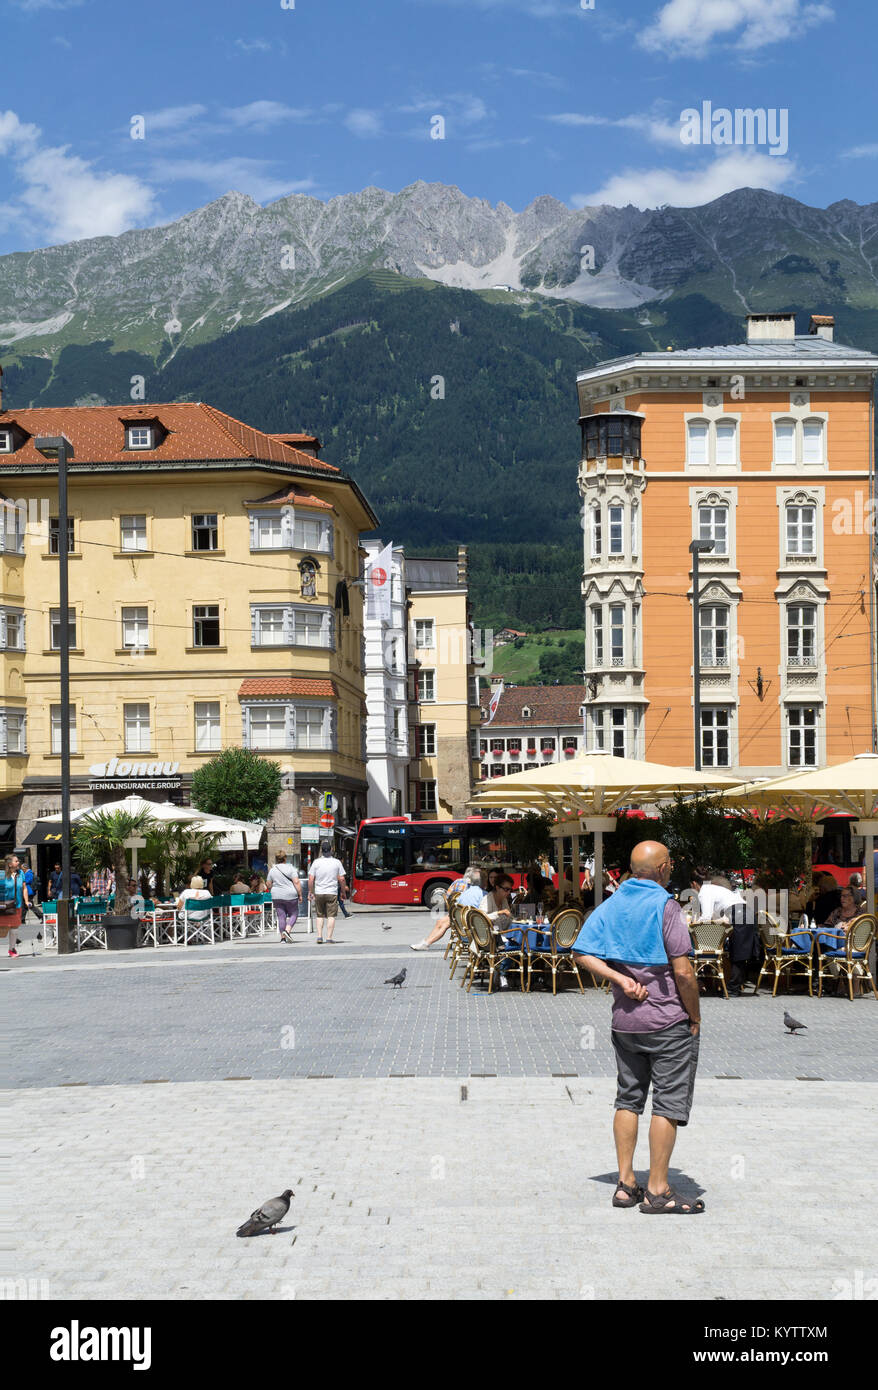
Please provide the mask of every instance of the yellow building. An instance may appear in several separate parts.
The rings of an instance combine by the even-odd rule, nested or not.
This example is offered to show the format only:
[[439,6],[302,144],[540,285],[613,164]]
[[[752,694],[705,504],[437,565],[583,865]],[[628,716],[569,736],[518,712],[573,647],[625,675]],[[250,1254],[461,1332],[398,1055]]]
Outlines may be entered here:
[[[37,435],[66,435],[71,442],[68,533],[71,651],[71,782],[73,807],[112,801],[129,792],[187,803],[192,773],[219,750],[243,744],[279,762],[285,788],[269,830],[269,849],[298,849],[302,810],[327,792],[338,797],[338,823],[352,826],[367,808],[363,741],[362,596],[350,583],[359,576],[359,531],[374,528],[377,520],[353,480],[316,457],[318,442],[310,436],[264,434],[203,403],[0,411],[0,468],[15,517],[29,517],[26,536],[6,530],[2,580],[5,779],[0,817],[16,822],[20,844],[38,817],[60,806],[60,753],[57,462],[43,458],[33,443]],[[9,650],[17,608],[26,614],[21,646]],[[13,751],[17,710],[27,711],[21,752]]]
[[461,546],[456,560],[405,557],[405,571],[409,613],[410,699],[409,724],[412,735],[409,796],[410,813],[415,818],[465,817],[479,765],[478,732],[480,721],[479,696],[467,584],[467,555]]

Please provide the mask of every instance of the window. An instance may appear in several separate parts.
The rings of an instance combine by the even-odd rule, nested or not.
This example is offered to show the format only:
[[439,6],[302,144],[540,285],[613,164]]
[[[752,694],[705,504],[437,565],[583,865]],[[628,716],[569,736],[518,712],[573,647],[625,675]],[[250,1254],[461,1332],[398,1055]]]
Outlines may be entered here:
[[[60,521],[58,517],[50,517],[49,524],[49,553],[56,555],[60,553]],[[73,517],[67,517],[67,553],[74,553],[74,521]]]
[[286,708],[283,704],[273,705],[249,706],[249,747],[256,749],[282,749],[287,747],[286,718]]
[[480,702],[480,684],[478,675],[468,676],[468,700],[470,707],[479,708]]
[[603,621],[602,607],[594,605],[591,610],[592,622],[593,657],[595,666],[602,666],[604,662]]
[[796,426],[794,420],[777,420],[774,427],[774,461],[777,466],[794,466],[796,461]]
[[259,550],[281,549],[284,545],[284,531],[281,513],[262,513],[251,518],[251,527],[252,547]]
[[417,697],[419,701],[430,702],[435,701],[435,671],[431,669],[418,671]]
[[26,753],[26,717],[24,711],[9,710],[0,710],[0,752],[11,755]]
[[331,645],[331,627],[329,621],[330,615],[317,610],[301,609],[293,609],[293,645],[327,647]]
[[729,711],[722,709],[701,709],[701,759],[703,767],[730,767],[729,731]]
[[591,711],[592,743],[593,750],[603,750],[605,746],[604,733],[604,713],[603,709],[599,708]]
[[401,712],[400,708],[396,707],[392,711],[392,738],[397,741],[401,738]]
[[480,755],[483,757],[487,755],[488,749],[488,741],[483,738],[480,742]]
[[122,607],[122,646],[126,648],[149,648],[148,609],[144,606],[139,607]]
[[[50,705],[50,742],[51,754],[60,755],[62,751],[61,742],[62,728],[61,705]],[[68,707],[69,738],[69,752],[74,755],[77,751],[77,732],[75,707]]]
[[707,421],[700,420],[688,421],[687,430],[687,461],[690,466],[698,466],[707,467],[709,461],[708,451],[709,426]]
[[824,421],[816,420],[804,420],[802,427],[802,460],[804,464],[822,464],[825,460],[825,436]]
[[402,793],[400,789],[394,788],[390,790],[391,808],[391,816],[400,816],[402,813]]
[[126,431],[126,445],[128,449],[151,449],[153,445],[153,429],[148,426],[127,426]]
[[145,551],[147,547],[147,537],[146,516],[142,514],[125,514],[120,517],[121,545],[121,551]]
[[220,614],[219,605],[194,605],[193,610],[193,647],[220,647]]
[[331,525],[317,518],[295,517],[293,531],[293,549],[317,550],[327,552],[331,551]]
[[639,550],[638,541],[638,509],[636,505],[632,505],[630,519],[630,546],[632,556],[637,555]]
[[195,718],[195,747],[198,752],[219,751],[221,746],[220,702],[195,702],[194,714]]
[[0,453],[11,453],[13,450],[13,438],[12,431],[7,429],[0,429]]
[[326,713],[323,707],[301,706],[295,706],[295,739],[297,748],[323,749],[329,746],[325,737]]
[[435,626],[434,619],[415,619],[415,646],[419,649],[431,649],[435,647]]
[[788,505],[786,509],[786,552],[788,556],[803,555],[812,555],[816,554],[815,537],[816,509],[815,505]]
[[700,662],[703,667],[729,667],[729,609],[725,606],[707,605],[700,608]]
[[716,466],[735,466],[737,459],[737,424],[733,421],[719,421],[716,425]]
[[521,716],[524,719],[530,719],[532,716],[532,709],[528,706],[522,707]]
[[608,507],[609,537],[609,554],[618,555],[624,553],[623,527],[624,521],[624,507],[616,505]]
[[571,749],[575,751],[578,746],[578,738],[571,736],[565,736],[562,740],[562,748],[564,751]]
[[416,757],[432,757],[436,755],[436,727],[434,723],[420,725],[416,727]]
[[506,770],[502,764],[495,763],[490,765],[490,769],[489,776],[494,777],[505,775]]
[[253,609],[253,645],[262,646],[283,645],[287,639],[284,620],[285,610],[281,605],[277,607],[261,607]]
[[590,522],[591,556],[594,560],[601,557],[602,551],[602,526],[601,509],[599,505],[592,505],[590,509]]
[[210,514],[192,514],[192,551],[214,551],[218,549],[218,514]]
[[631,659],[632,665],[637,665],[639,646],[639,605],[634,605],[632,609],[631,622]]
[[420,813],[435,812],[437,808],[436,781],[421,781],[416,784],[417,798],[417,808]]
[[613,666],[622,666],[624,662],[624,634],[625,610],[623,605],[610,605],[610,637],[611,661]]
[[0,647],[6,650],[25,650],[25,618],[22,612],[9,609],[0,609]]
[[800,706],[792,706],[787,709],[788,733],[788,761],[791,766],[816,766],[817,758],[817,712],[814,707]]
[[522,764],[519,762],[508,763],[506,770],[507,775],[511,775],[522,771]]
[[123,708],[124,721],[125,752],[130,753],[138,753],[150,751],[150,714],[149,705],[145,703],[125,704]]
[[[52,608],[50,612],[50,644],[52,650],[60,650],[61,629],[60,608]],[[75,609],[68,608],[68,642],[70,648],[76,648],[76,616]]]
[[714,541],[713,549],[709,554],[715,556],[728,556],[728,508],[724,506],[700,506],[698,510],[698,539]]
[[1,504],[2,509],[2,550],[6,553],[23,554],[26,525],[26,509],[23,503],[18,506],[4,499]]
[[600,413],[588,417],[582,422],[583,444],[583,457],[590,458],[612,456],[640,457],[641,447],[641,421],[638,416],[618,411]]
[[817,612],[815,604],[789,605],[787,611],[787,650],[788,666],[811,666],[815,665],[816,647],[816,632]]
[[624,708],[613,708],[611,712],[612,740],[612,756],[626,757],[626,712]]

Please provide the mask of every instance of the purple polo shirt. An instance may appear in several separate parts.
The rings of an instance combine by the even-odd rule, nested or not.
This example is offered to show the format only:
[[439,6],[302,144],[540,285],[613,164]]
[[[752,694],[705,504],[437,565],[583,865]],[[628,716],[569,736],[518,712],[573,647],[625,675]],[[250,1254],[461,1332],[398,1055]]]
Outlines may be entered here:
[[[648,989],[648,997],[642,1001],[633,1000],[615,983],[611,984],[613,994],[612,1029],[619,1032],[648,1033],[663,1030],[689,1017],[678,992],[672,966],[667,964],[649,966],[610,961],[611,965],[621,973],[628,974]],[[670,897],[664,909],[662,924],[663,939],[668,958],[687,955],[692,947],[688,927],[679,904]]]

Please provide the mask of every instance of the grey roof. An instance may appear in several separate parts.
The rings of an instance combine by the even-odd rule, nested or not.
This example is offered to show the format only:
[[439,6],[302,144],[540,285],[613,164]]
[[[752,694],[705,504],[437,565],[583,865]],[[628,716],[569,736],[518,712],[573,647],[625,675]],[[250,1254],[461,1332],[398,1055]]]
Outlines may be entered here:
[[652,351],[606,360],[577,374],[582,379],[630,363],[656,368],[663,364],[667,366],[700,365],[711,362],[749,362],[786,363],[797,365],[839,365],[855,362],[859,365],[878,367],[878,357],[868,351],[809,334],[799,335],[792,339],[777,339],[668,351]]
[[458,559],[424,558],[407,557],[405,563],[405,577],[407,587],[414,590],[463,589],[467,585],[461,584],[458,574]]

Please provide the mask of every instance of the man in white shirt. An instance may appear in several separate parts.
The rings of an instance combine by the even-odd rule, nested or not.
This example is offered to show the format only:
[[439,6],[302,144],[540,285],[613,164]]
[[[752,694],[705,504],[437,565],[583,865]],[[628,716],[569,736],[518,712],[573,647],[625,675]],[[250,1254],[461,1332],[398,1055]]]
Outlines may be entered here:
[[322,841],[320,854],[311,865],[309,876],[309,889],[314,898],[317,923],[317,944],[332,943],[335,921],[339,908],[339,893],[344,893],[346,888],[344,865],[333,856],[330,841]]
[[728,989],[730,997],[741,997],[748,962],[757,954],[758,946],[756,923],[757,919],[752,901],[749,906],[743,893],[715,882],[706,881],[700,874],[693,873],[691,880],[692,888],[697,891],[699,903],[699,917],[705,921],[725,918],[732,923],[732,933],[729,948],[731,970]]
[[698,893],[700,920],[709,921],[727,916],[732,921],[732,910],[737,905],[743,905],[745,901],[743,894],[737,890],[730,889],[705,879],[700,874],[694,873],[691,879],[692,888]]

